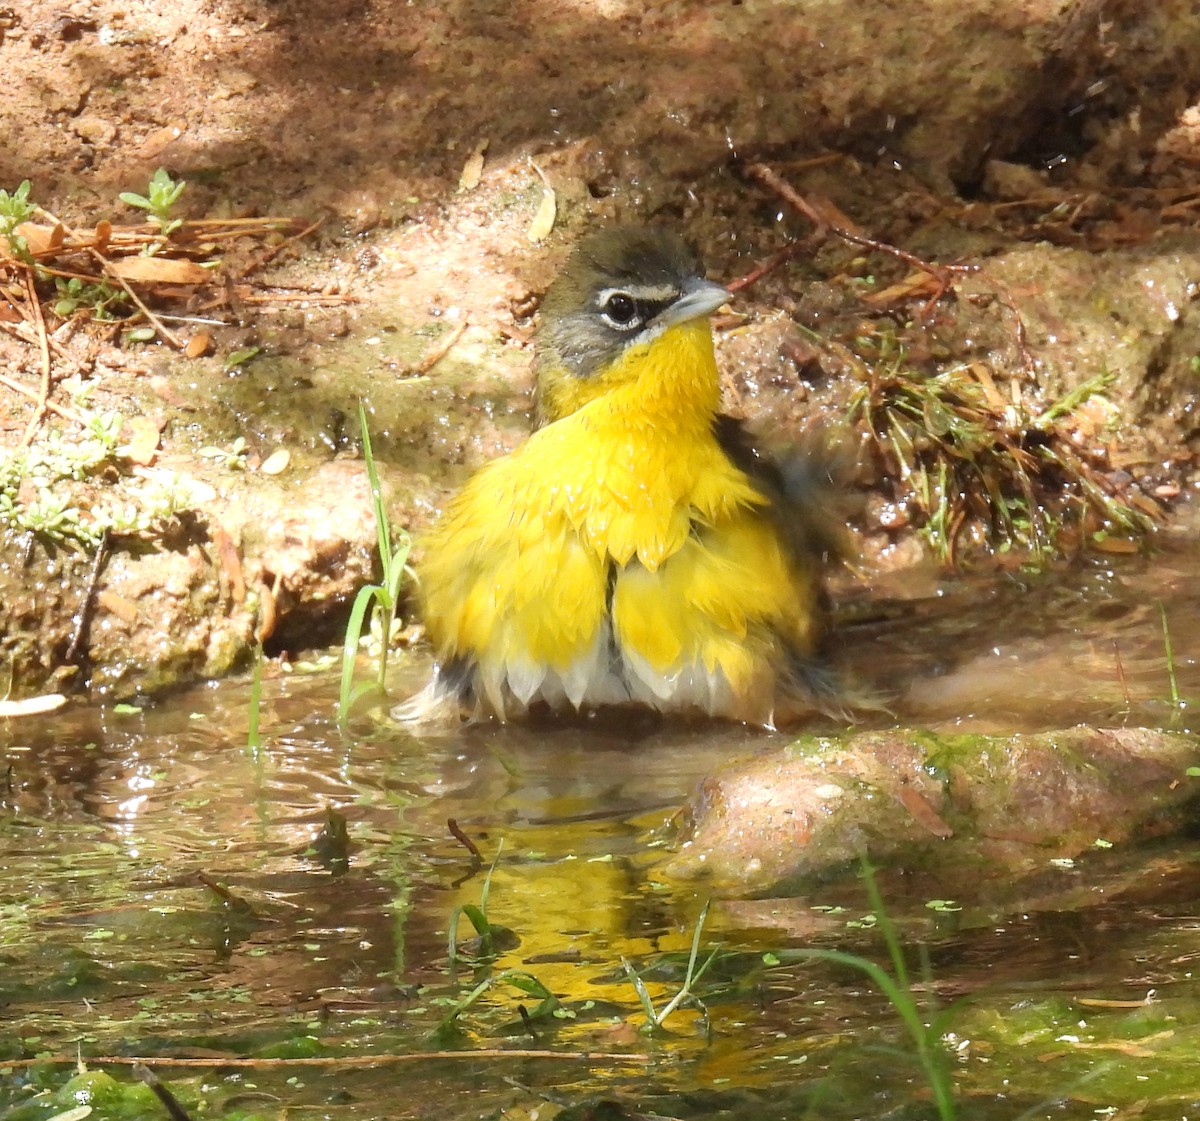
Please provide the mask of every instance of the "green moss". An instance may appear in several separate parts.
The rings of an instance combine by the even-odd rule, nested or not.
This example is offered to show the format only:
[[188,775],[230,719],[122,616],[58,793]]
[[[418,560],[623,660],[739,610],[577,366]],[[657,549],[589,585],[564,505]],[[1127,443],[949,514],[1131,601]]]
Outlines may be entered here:
[[121,1082],[103,1071],[86,1071],[74,1076],[54,1094],[54,1102],[64,1109],[89,1104],[93,1109],[93,1117],[103,1120],[109,1118],[142,1118],[162,1109],[150,1088],[142,1082]]

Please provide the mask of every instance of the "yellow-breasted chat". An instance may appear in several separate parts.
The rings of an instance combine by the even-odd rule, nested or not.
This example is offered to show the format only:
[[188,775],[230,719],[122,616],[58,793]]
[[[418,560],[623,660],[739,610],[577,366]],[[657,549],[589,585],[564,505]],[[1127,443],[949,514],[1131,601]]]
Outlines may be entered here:
[[558,712],[632,703],[663,711],[692,711],[765,725],[797,710],[837,707],[834,688],[819,656],[826,625],[820,579],[825,537],[775,467],[760,455],[737,421],[720,413],[720,388],[709,318],[730,296],[706,277],[684,241],[661,230],[619,228],[584,238],[544,297],[537,340],[537,401],[541,425],[521,447],[477,471],[428,535],[419,574],[426,629],[437,663],[430,686],[397,712],[410,719],[453,713],[507,719],[541,703]]

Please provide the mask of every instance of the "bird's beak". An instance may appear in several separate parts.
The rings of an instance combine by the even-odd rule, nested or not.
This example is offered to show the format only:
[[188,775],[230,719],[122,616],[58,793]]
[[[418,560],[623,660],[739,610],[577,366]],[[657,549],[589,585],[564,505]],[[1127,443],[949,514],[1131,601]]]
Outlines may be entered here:
[[688,282],[682,295],[652,320],[649,326],[665,329],[699,318],[711,315],[731,298],[729,291],[719,284],[702,278]]

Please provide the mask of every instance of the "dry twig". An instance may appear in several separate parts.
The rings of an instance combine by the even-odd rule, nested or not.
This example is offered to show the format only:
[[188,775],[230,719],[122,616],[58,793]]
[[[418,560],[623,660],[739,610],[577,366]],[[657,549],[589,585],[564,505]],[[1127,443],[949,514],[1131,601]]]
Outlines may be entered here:
[[[0,247],[0,275],[14,282],[0,288],[0,298],[10,311],[0,322],[0,330],[39,350],[41,382],[38,393],[9,377],[0,377],[0,384],[30,399],[36,405],[21,442],[29,445],[49,411],[75,423],[83,423],[77,413],[50,400],[54,380],[51,356],[70,362],[72,353],[48,334],[47,319],[37,286],[54,278],[84,286],[108,284],[119,286],[133,314],[116,322],[117,328],[144,319],[164,342],[180,351],[188,343],[166,324],[180,318],[156,312],[154,304],[183,295],[192,299],[198,285],[220,287],[220,277],[207,274],[196,262],[211,259],[217,243],[283,231],[291,235],[232,276],[227,274],[224,291],[213,306],[233,303],[232,284],[273,259],[283,249],[311,233],[319,223],[305,224],[289,218],[206,219],[185,221],[165,242],[158,226],[152,223],[114,227],[107,220],[98,222],[93,231],[70,228],[52,212],[38,206],[38,223],[28,223],[17,232],[28,236],[29,254],[17,255]],[[306,301],[322,305],[351,302],[352,297],[321,292],[277,291],[269,293],[246,293],[247,301],[266,304]],[[155,247],[152,256],[143,255],[147,247]]]
[[773,191],[812,222],[815,228],[813,238],[818,240],[831,233],[850,243],[893,257],[934,278],[937,284],[935,293],[926,304],[927,311],[939,300],[949,286],[952,277],[977,271],[979,266],[975,264],[946,265],[929,262],[898,247],[862,234],[834,221],[814,207],[777,173],[765,164],[757,163],[747,166],[747,174]]
[[423,356],[421,360],[411,366],[404,371],[404,376],[412,377],[425,375],[438,363],[445,358],[462,337],[469,325],[469,320],[464,319],[447,337],[441,345],[433,348]]
[[804,249],[816,244],[815,235],[804,239],[795,239],[775,254],[743,276],[728,283],[726,287],[732,294],[744,290],[781,266]]
[[36,332],[40,354],[40,366],[41,376],[35,411],[27,427],[21,442],[21,446],[27,446],[31,443],[47,412],[52,371],[47,331],[41,305],[36,290],[32,271],[26,271],[23,278]]
[[344,1067],[385,1065],[400,1063],[460,1059],[475,1060],[550,1059],[592,1062],[625,1062],[648,1063],[653,1056],[646,1053],[627,1053],[492,1048],[488,1049],[423,1051],[419,1052],[284,1058],[206,1057],[130,1056],[97,1056],[59,1055],[17,1060],[3,1060],[5,1068],[23,1068],[44,1064],[75,1064],[80,1061],[93,1066],[108,1065],[159,1067],[197,1067],[210,1069],[229,1068]]
[[[0,384],[28,398],[36,403],[41,399],[39,393],[7,375],[0,374]],[[86,420],[75,411],[47,400],[44,406],[47,410],[82,427],[86,427]]]
[[276,257],[282,250],[304,238],[318,229],[324,219],[319,219],[290,237],[271,247],[258,257],[251,260],[238,274],[241,279],[263,267]]

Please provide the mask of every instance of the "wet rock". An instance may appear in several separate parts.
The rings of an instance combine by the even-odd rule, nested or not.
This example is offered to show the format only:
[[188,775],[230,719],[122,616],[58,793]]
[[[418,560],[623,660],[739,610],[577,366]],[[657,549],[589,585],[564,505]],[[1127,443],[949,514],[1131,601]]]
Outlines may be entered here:
[[90,692],[96,696],[118,696],[154,692],[200,678],[215,678],[229,673],[246,654],[254,640],[257,604],[225,572],[209,526],[193,524],[164,540],[163,547],[146,551],[115,551],[106,565],[96,614],[88,630],[86,654]]
[[374,579],[376,562],[376,531],[369,482],[363,461],[337,460],[319,466],[304,479],[298,500],[266,523],[256,563],[263,583],[271,589],[277,615],[275,623],[276,641],[307,638],[301,645],[311,645],[311,631],[353,598],[359,588]]
[[1045,173],[1028,166],[999,160],[989,160],[984,167],[983,189],[992,198],[1002,200],[1016,200],[1036,197],[1047,190],[1047,178]]
[[277,477],[245,474],[197,508],[186,510],[151,540],[115,538],[102,565],[81,550],[11,537],[0,543],[0,654],[11,668],[13,696],[59,689],[106,697],[152,694],[193,680],[221,677],[245,662],[259,638],[273,638],[277,648],[304,649],[337,640],[347,607],[360,586],[374,579],[376,534],[370,490],[363,461],[337,460]]
[[784,750],[755,758],[708,778],[680,816],[680,848],[665,871],[676,877],[705,879],[720,895],[737,896],[787,894],[857,863],[861,856],[910,867],[935,868],[947,883],[969,884],[1029,873],[1054,859],[1071,860],[1100,840],[1117,843],[1177,829],[1196,795],[1184,773],[1200,754],[1195,737],[1143,729],[1095,729],[1082,726],[1055,732],[1005,737],[945,736],[909,731],[860,733],[840,739],[805,737]]
[[36,555],[35,543],[26,535],[0,535],[0,602],[5,606],[0,615],[0,657],[10,669],[13,696],[72,686],[79,667],[62,661],[72,639],[72,616],[78,608],[88,568],[87,557],[63,549],[41,558]]
[[0,601],[6,606],[0,621],[0,652],[9,667],[14,696],[58,687],[70,692],[85,687],[95,696],[119,696],[152,692],[198,678],[215,677],[228,673],[252,643],[255,626],[255,601],[237,598],[214,556],[206,526],[191,518],[174,527],[155,548],[139,542],[117,543],[99,568],[82,550],[8,538],[3,544],[4,563],[0,564]]

